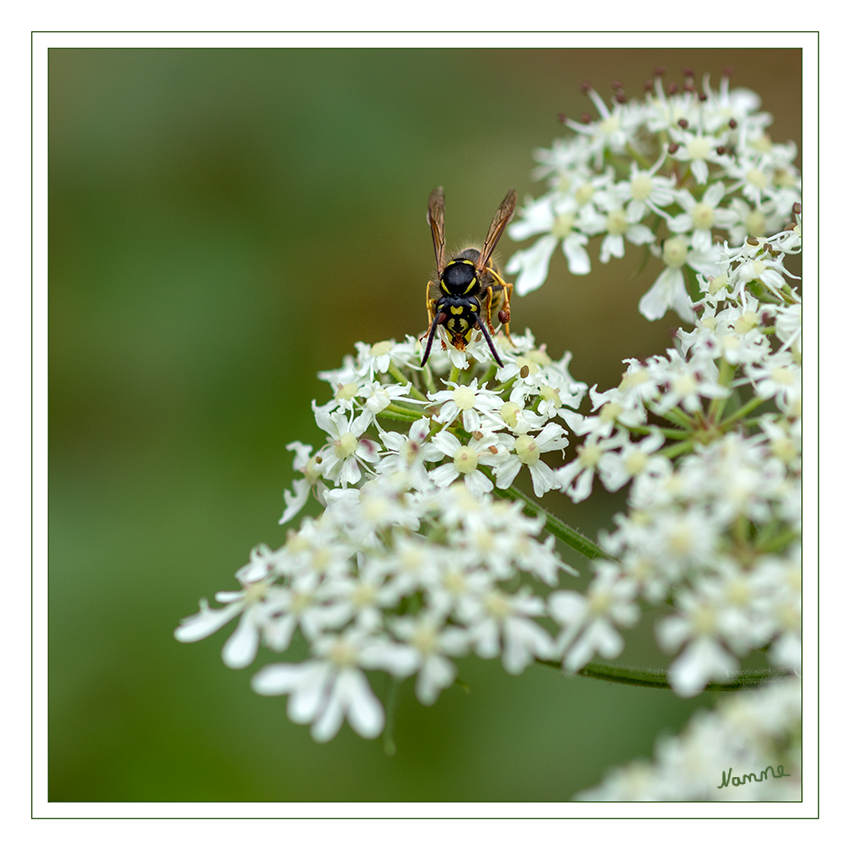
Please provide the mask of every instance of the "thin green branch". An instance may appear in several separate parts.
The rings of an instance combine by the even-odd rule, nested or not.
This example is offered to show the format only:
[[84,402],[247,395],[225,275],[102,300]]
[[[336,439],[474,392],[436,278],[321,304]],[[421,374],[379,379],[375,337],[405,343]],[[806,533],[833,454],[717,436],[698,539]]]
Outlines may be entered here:
[[724,432],[733,424],[740,419],[745,417],[767,400],[758,396],[754,396],[736,411],[724,420],[720,422],[719,426]]
[[[717,382],[720,386],[728,388],[734,378],[736,367],[725,358],[721,358],[720,368]],[[709,420],[713,422],[720,420],[722,416],[729,397],[728,395],[723,395],[712,399],[709,406]]]
[[683,440],[692,438],[692,432],[676,428],[663,428],[656,426],[638,426],[631,425],[626,426],[631,433],[642,435],[651,435],[658,432],[668,439],[679,440]]
[[504,490],[495,490],[498,494],[510,500],[524,503],[524,513],[535,517],[539,516],[545,519],[545,529],[554,536],[581,554],[590,559],[605,559],[614,562],[618,559],[607,553],[592,540],[569,526],[531,498],[514,486]]
[[411,384],[410,394],[414,397],[422,401],[427,401],[426,396],[418,389],[405,377],[397,366],[391,362],[389,365],[388,370],[389,374],[401,385]]
[[396,754],[396,746],[394,738],[394,726],[399,679],[389,674],[386,682],[384,705],[385,703],[386,720],[382,736],[382,742],[385,755],[392,756]]
[[682,411],[678,408],[673,407],[663,412],[652,411],[653,413],[666,419],[677,426],[692,432],[695,427],[693,419],[689,417]]
[[[637,668],[600,664],[589,664],[574,674],[581,676],[617,683],[650,688],[671,689],[666,670],[659,668]],[[743,671],[727,682],[710,682],[703,690],[710,691],[732,691],[759,686],[771,680],[788,676],[788,671],[777,668],[765,668],[756,670]],[[564,671],[562,665],[556,660],[537,659],[539,663]]]
[[392,403],[377,414],[380,417],[407,422],[413,422],[417,421],[427,414],[411,408],[403,407],[396,403]]
[[693,449],[693,440],[687,440],[687,441],[676,444],[660,449],[658,453],[672,460],[672,459]]

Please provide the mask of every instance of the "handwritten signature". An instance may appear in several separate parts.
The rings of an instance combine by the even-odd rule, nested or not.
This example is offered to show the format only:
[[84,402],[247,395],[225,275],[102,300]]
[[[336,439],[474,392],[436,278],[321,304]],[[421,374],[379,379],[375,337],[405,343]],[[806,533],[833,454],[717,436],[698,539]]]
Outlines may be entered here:
[[732,768],[730,767],[729,771],[722,771],[722,783],[716,787],[720,789],[727,787],[731,783],[732,786],[739,786],[747,784],[749,782],[761,782],[768,778],[768,772],[772,778],[781,778],[790,776],[791,774],[785,772],[783,765],[779,764],[774,772],[773,766],[768,766],[758,775],[754,773],[745,774],[740,777],[732,775]]

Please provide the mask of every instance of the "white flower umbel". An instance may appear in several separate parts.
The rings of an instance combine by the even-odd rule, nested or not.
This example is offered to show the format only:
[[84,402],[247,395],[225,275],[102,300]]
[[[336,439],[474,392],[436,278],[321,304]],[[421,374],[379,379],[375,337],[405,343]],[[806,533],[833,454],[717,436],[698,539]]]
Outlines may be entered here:
[[523,514],[523,503],[493,499],[494,481],[509,489],[522,466],[529,468],[533,488],[540,493],[555,485],[546,456],[560,457],[568,441],[564,427],[552,420],[568,405],[578,406],[586,388],[568,373],[569,354],[554,362],[527,332],[505,349],[503,368],[460,351],[465,369],[455,367],[451,381],[445,375],[453,359],[436,352],[425,371],[411,355],[411,342],[364,346],[337,371],[322,373],[332,388],[332,399],[312,409],[326,442],[318,448],[291,442],[297,478],[284,494],[286,522],[293,520],[313,495],[323,510],[317,519],[305,518],[277,551],[258,546],[237,576],[244,588],[216,594],[223,607],[213,610],[203,601],[200,612],[184,621],[175,634],[184,642],[202,639],[238,617],[237,630],[225,641],[224,658],[229,666],[247,667],[261,649],[282,653],[306,642],[309,657],[299,663],[270,664],[254,678],[255,689],[264,694],[289,694],[289,717],[309,725],[317,741],[333,737],[346,719],[357,733],[372,738],[384,727],[383,710],[372,693],[364,671],[381,671],[401,680],[415,675],[417,696],[427,704],[454,681],[453,656],[501,654],[506,669],[517,674],[535,659],[552,655],[544,602],[533,595],[525,580],[556,586],[562,575],[574,572],[556,553],[553,539],[542,535],[544,519]]
[[516,290],[521,295],[541,287],[546,279],[551,256],[560,242],[572,276],[589,274],[591,241],[599,239],[600,262],[625,256],[625,243],[648,246],[651,254],[663,261],[663,268],[640,303],[640,311],[647,319],[659,319],[672,308],[684,322],[693,322],[692,299],[698,295],[695,274],[718,276],[718,241],[740,246],[746,239],[781,229],[792,217],[794,204],[800,201],[800,179],[793,162],[798,152],[793,144],[774,144],[764,131],[773,118],[759,110],[760,100],[752,91],[731,88],[726,75],[715,90],[706,76],[700,90],[693,76],[676,93],[666,91],[659,75],[645,97],[628,100],[617,87],[610,105],[589,85],[582,86],[599,117],[585,116],[581,122],[564,119],[570,135],[556,139],[550,149],[536,152],[539,166],[533,176],[546,179],[548,189],[540,197],[527,199],[507,232],[515,240],[537,237],[535,244],[517,251],[507,262],[507,273],[517,274]]
[[[543,284],[554,249],[560,244],[573,274],[587,274],[595,250],[603,263],[630,253],[631,242],[656,259],[655,282],[639,303],[644,317],[656,319],[672,308],[684,321],[667,351],[627,359],[616,387],[591,387],[570,375],[570,352],[557,359],[515,324],[522,307],[513,302],[513,339],[497,330],[490,344],[477,329],[460,351],[440,326],[424,367],[424,336],[357,344],[338,369],[321,372],[329,397],[313,405],[320,445],[290,442],[295,478],[283,493],[286,539],[275,549],[259,545],[236,575],[238,586],[219,593],[175,629],[179,641],[195,642],[232,623],[221,654],[230,668],[265,663],[252,682],[258,693],[288,696],[287,713],[322,742],[334,737],[346,721],[362,737],[376,738],[388,724],[376,694],[407,686],[427,705],[455,683],[457,660],[469,655],[498,660],[514,676],[536,662],[566,672],[668,688],[685,700],[708,688],[745,688],[801,670],[802,298],[792,262],[803,244],[793,147],[774,145],[764,132],[769,120],[753,93],[733,90],[724,76],[716,90],[687,74],[685,88],[676,92],[656,81],[643,98],[629,101],[619,89],[610,108],[595,91],[587,90],[600,118],[566,123],[574,134],[536,155],[547,187],[542,197],[526,201],[508,233],[538,240],[509,260],[517,295]],[[733,698],[656,748],[656,761],[628,766],[585,794],[592,799],[793,799],[798,778],[799,691],[792,680]],[[612,666],[643,612],[652,615],[658,647],[670,657],[666,672]],[[595,543],[568,525],[572,503],[598,497],[597,477],[608,492],[623,491],[622,506]],[[795,777],[747,791],[725,789],[720,776],[742,763],[787,765]],[[580,592],[554,538],[590,561]],[[547,497],[546,510],[524,493]]]

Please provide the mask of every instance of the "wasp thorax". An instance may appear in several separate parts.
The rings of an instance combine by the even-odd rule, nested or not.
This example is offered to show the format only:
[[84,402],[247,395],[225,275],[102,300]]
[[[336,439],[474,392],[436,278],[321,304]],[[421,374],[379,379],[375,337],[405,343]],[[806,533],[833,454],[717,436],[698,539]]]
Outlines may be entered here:
[[474,265],[469,261],[465,261],[461,260],[452,262],[447,265],[444,271],[442,279],[444,289],[453,294],[464,294],[469,291],[476,281]]

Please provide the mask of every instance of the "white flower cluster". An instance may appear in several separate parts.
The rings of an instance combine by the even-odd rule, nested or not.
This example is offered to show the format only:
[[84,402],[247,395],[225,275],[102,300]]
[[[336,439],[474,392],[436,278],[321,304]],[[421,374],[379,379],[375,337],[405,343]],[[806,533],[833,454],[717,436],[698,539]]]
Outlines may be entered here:
[[626,100],[619,89],[610,108],[590,86],[586,90],[600,116],[596,120],[564,121],[575,135],[537,153],[540,164],[535,175],[547,180],[548,192],[526,203],[508,233],[517,240],[537,235],[537,242],[513,255],[505,270],[517,274],[516,287],[520,295],[538,288],[546,278],[551,257],[560,243],[572,275],[587,275],[592,267],[588,248],[591,238],[600,237],[599,258],[602,263],[624,256],[625,242],[644,246],[663,261],[664,269],[639,304],[644,317],[657,320],[671,307],[685,322],[693,319],[685,272],[717,276],[722,258],[715,236],[737,245],[749,237],[763,237],[784,227],[800,197],[800,177],[793,163],[797,153],[795,145],[773,143],[766,131],[773,118],[759,109],[759,96],[745,89],[730,90],[728,76],[723,77],[716,92],[706,77],[699,93],[690,74],[682,87],[665,88],[659,74],[642,99]]
[[564,628],[564,665],[578,671],[597,653],[610,658],[620,654],[623,643],[616,626],[631,626],[638,620],[638,599],[655,605],[672,598],[676,612],[657,625],[659,646],[677,656],[668,670],[669,683],[683,697],[699,693],[709,681],[729,681],[739,670],[740,660],[755,650],[769,648],[768,658],[776,668],[800,669],[801,366],[800,295],[786,281],[784,255],[800,251],[799,226],[737,249],[726,249],[721,276],[700,280],[705,295],[695,306],[700,317],[693,332],[679,331],[679,347],[643,362],[629,360],[619,387],[602,393],[591,387],[594,415],[568,414],[571,431],[586,436],[575,460],[555,473],[573,500],[586,499],[597,477],[609,491],[629,484],[629,511],[614,518],[616,527],[601,540],[612,561],[594,561],[597,574],[586,594],[560,590],[549,598],[555,616]]
[[727,698],[716,711],[696,713],[680,736],[660,739],[656,745],[654,763],[643,760],[612,770],[599,786],[580,792],[575,799],[591,801],[799,801],[802,795],[800,738],[801,704],[800,681],[792,677],[765,686],[757,691],[739,693]]
[[[540,539],[545,519],[523,515],[523,503],[493,499],[492,490],[509,488],[522,467],[529,468],[535,493],[558,487],[556,476],[542,458],[567,446],[566,430],[558,422],[583,400],[587,386],[573,380],[567,369],[569,356],[553,362],[528,333],[502,354],[505,365],[497,370],[482,339],[471,343],[467,354],[493,378],[493,386],[455,368],[455,378],[436,390],[432,369],[447,371],[459,351],[435,351],[427,368],[420,367],[421,349],[417,340],[358,347],[358,354],[338,370],[322,374],[335,391],[331,402],[313,408],[318,426],[328,435],[321,449],[294,442],[295,467],[302,475],[285,495],[286,509],[280,522],[291,521],[314,493],[324,509],[318,519],[307,518],[278,551],[260,545],[237,575],[243,590],[215,595],[225,607],[213,609],[206,602],[175,631],[179,641],[198,641],[239,616],[239,625],[224,645],[223,659],[232,668],[252,664],[260,644],[282,653],[298,638],[307,644],[309,657],[301,663],[268,665],[253,678],[254,689],[263,694],[290,694],[287,711],[295,722],[310,723],[316,740],[333,738],[345,717],[360,735],[374,738],[384,726],[384,713],[363,670],[382,670],[400,679],[415,675],[417,697],[430,704],[456,677],[451,657],[474,653],[483,658],[500,657],[506,670],[517,675],[536,658],[552,658],[555,641],[539,621],[547,615],[546,603],[523,578],[555,587],[562,572],[573,572],[554,550],[554,538]],[[401,430],[385,430],[378,420],[402,423]]]

